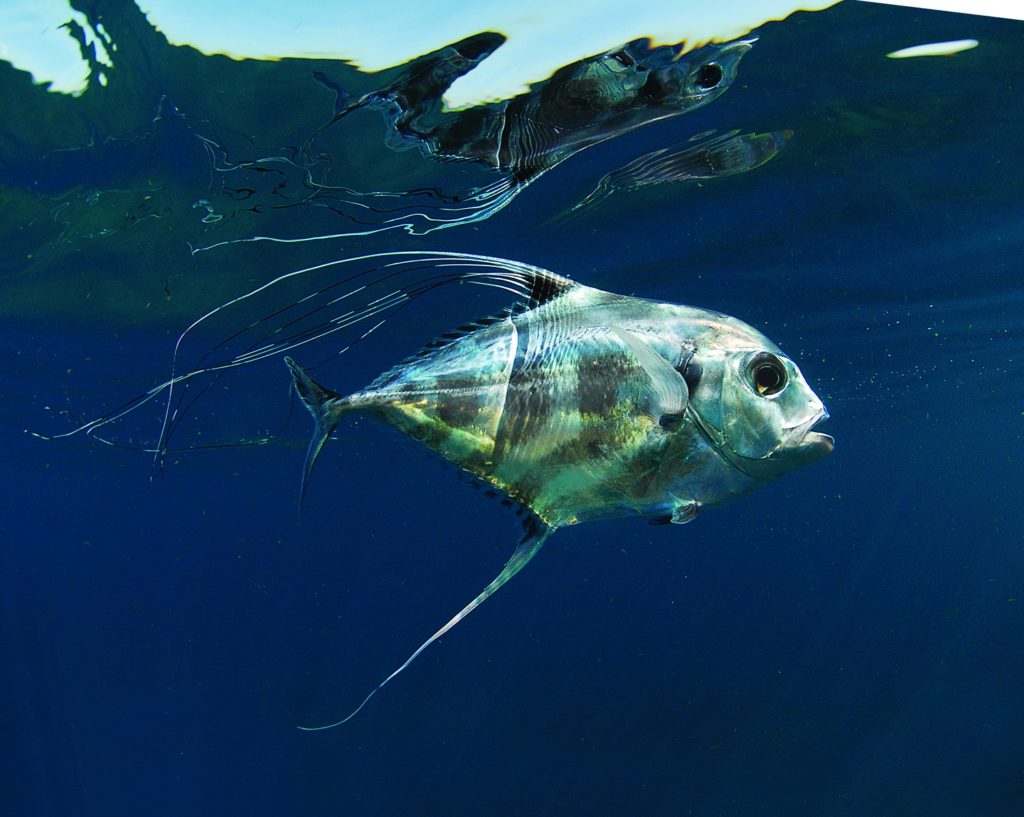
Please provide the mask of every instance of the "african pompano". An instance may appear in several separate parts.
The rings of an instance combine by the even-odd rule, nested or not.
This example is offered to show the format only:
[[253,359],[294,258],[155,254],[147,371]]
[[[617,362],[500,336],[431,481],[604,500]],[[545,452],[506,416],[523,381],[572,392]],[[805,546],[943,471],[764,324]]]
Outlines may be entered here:
[[[477,255],[423,251],[385,253],[344,259],[288,273],[203,315],[177,340],[171,378],[114,411],[63,435],[93,433],[162,395],[168,398],[156,452],[159,459],[168,451],[169,437],[213,383],[231,369],[274,358],[376,318],[374,324],[328,360],[377,331],[393,313],[437,288],[451,284],[478,284],[514,293],[518,302],[499,314],[464,324],[377,377],[368,387],[344,396],[320,385],[288,356],[295,388],[317,423],[304,466],[303,491],[316,459],[335,426],[352,412],[381,418],[504,495],[522,519],[523,537],[498,576],[367,696],[346,721],[417,656],[519,572],[556,528],[602,518],[641,515],[658,524],[690,522],[698,512],[750,491],[781,473],[822,458],[832,451],[833,439],[812,429],[829,415],[794,362],[764,335],[738,319],[703,309],[612,294],[520,262]],[[230,333],[200,356],[194,370],[178,373],[186,335],[218,319],[227,319]]]
[[683,45],[654,46],[647,40],[632,41],[607,52],[577,60],[515,98],[455,111],[446,109],[441,98],[455,80],[469,72],[504,42],[502,34],[486,33],[473,36],[415,60],[386,86],[352,100],[326,77],[319,78],[338,94],[334,116],[312,135],[301,150],[304,157],[318,155],[314,145],[324,131],[365,107],[381,111],[389,124],[385,144],[398,151],[417,147],[423,155],[442,162],[473,162],[500,173],[498,181],[453,194],[431,187],[401,192],[382,190],[366,192],[317,183],[311,174],[305,182],[316,190],[311,200],[357,222],[351,228],[325,234],[300,237],[257,236],[214,243],[194,251],[205,251],[226,243],[257,241],[299,243],[401,230],[418,235],[486,220],[510,204],[529,184],[581,151],[649,124],[698,110],[726,92],[735,82],[740,61],[757,39],[748,39],[720,45],[710,44],[682,54]]
[[332,123],[367,105],[384,111],[391,129],[387,143],[398,150],[416,146],[427,156],[443,161],[475,161],[499,170],[511,170],[522,184],[586,148],[641,126],[696,110],[722,95],[735,81],[739,62],[757,38],[719,45],[711,44],[683,53],[683,45],[654,46],[644,38],[568,64],[515,98],[457,111],[446,110],[441,97],[455,79],[471,70],[496,49],[504,39],[501,35],[482,33],[415,61],[397,80],[348,104],[331,119]]
[[619,295],[588,287],[541,269],[496,261],[505,271],[496,279],[521,290],[528,307],[464,325],[378,377],[367,387],[344,397],[318,384],[287,357],[298,393],[314,418],[316,428],[307,459],[306,477],[332,429],[350,412],[363,412],[385,421],[518,502],[530,512],[524,522],[524,536],[505,568],[476,598],[427,641],[386,683],[429,645],[480,604],[526,564],[556,527],[602,518],[642,515],[657,523],[687,523],[702,509],[742,495],[780,474],[831,454],[833,440],[812,429],[829,415],[793,361],[763,334],[735,318],[702,309]]

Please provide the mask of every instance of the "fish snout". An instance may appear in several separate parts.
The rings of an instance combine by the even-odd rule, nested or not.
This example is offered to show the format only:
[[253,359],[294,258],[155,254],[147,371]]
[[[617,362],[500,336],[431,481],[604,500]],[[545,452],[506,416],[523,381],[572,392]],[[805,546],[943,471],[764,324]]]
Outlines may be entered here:
[[793,439],[794,446],[803,464],[815,461],[831,454],[834,449],[834,438],[830,435],[814,430],[818,425],[828,420],[830,416],[826,408],[822,405],[820,409],[811,419],[794,429],[797,433]]

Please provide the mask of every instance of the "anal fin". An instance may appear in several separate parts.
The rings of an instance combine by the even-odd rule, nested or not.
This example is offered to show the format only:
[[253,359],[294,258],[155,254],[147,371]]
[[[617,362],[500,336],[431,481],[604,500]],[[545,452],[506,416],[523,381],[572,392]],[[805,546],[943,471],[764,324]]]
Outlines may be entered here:
[[374,688],[352,712],[344,718],[331,724],[314,727],[297,727],[304,731],[322,731],[342,725],[356,716],[376,693],[402,672],[433,643],[448,632],[471,613],[521,570],[536,554],[554,529],[528,510],[523,522],[524,534],[511,556],[497,576],[470,602],[425,641],[396,669]]

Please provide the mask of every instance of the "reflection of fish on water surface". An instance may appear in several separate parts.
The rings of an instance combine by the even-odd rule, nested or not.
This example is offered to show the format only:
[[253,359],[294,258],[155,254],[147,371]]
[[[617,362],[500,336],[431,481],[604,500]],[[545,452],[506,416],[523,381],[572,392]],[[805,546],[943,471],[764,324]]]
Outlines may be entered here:
[[741,134],[737,129],[717,136],[703,134],[701,139],[694,137],[682,144],[657,150],[639,157],[602,177],[593,191],[576,204],[571,210],[576,211],[594,204],[617,191],[633,190],[655,185],[709,180],[744,173],[762,166],[776,156],[792,136],[792,131],[786,130],[762,134],[752,133]]
[[[232,332],[200,357],[201,366],[177,375],[112,413],[61,436],[95,432],[161,395],[167,397],[167,412],[157,451],[167,451],[169,435],[195,402],[188,389],[198,386],[199,396],[228,370],[291,352],[350,327],[372,324],[355,342],[379,328],[392,314],[428,292],[450,284],[478,284],[514,293],[517,303],[500,313],[462,325],[377,377],[368,387],[343,396],[319,384],[288,356],[295,388],[316,422],[306,460],[303,487],[331,431],[348,413],[366,413],[392,425],[503,494],[522,520],[523,537],[498,577],[368,695],[363,703],[518,572],[558,527],[596,519],[641,515],[658,524],[690,522],[701,510],[746,493],[782,473],[831,453],[832,439],[812,429],[828,415],[794,363],[761,333],[735,318],[702,309],[612,294],[519,262],[462,253],[394,252],[341,260],[287,274],[204,315],[177,341],[176,358],[186,335],[201,324],[224,318]],[[255,302],[262,317],[238,323],[232,311]],[[280,294],[298,283],[282,304]]]
[[288,239],[266,236],[244,239],[295,242],[357,236],[398,229],[417,235],[480,221],[497,213],[540,176],[582,150],[642,126],[697,109],[723,94],[734,82],[740,58],[752,47],[753,40],[706,46],[681,55],[679,46],[651,47],[645,39],[631,42],[605,53],[574,62],[513,99],[457,111],[444,110],[442,96],[452,83],[475,67],[504,42],[499,34],[479,34],[412,62],[400,76],[385,87],[351,101],[329,77],[317,77],[337,95],[336,114],[307,141],[301,152],[310,166],[332,158],[314,152],[318,135],[362,108],[380,109],[388,122],[387,145],[396,150],[419,149],[426,157],[443,162],[472,162],[486,166],[502,175],[496,183],[451,195],[436,189],[362,192],[307,180],[315,191],[306,204],[320,204],[351,219],[362,228],[323,235]]

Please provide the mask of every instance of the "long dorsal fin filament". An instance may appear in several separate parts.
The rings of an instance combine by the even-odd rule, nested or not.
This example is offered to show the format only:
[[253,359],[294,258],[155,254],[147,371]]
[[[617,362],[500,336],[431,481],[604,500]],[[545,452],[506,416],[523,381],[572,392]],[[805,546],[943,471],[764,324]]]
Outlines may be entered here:
[[[291,354],[295,350],[339,335],[342,339],[318,365],[343,354],[383,326],[389,318],[422,296],[451,284],[470,284],[508,291],[517,299],[509,314],[550,301],[579,285],[569,279],[528,264],[483,255],[434,251],[397,251],[344,258],[288,272],[207,311],[188,326],[175,343],[169,378],[109,412],[63,433],[36,436],[56,439],[80,433],[90,434],[129,415],[150,401],[164,398],[163,422],[152,450],[159,461],[169,448],[172,433],[195,409],[195,404],[228,370]],[[201,352],[193,352],[186,343],[201,332],[215,332],[219,325],[221,339]]]

